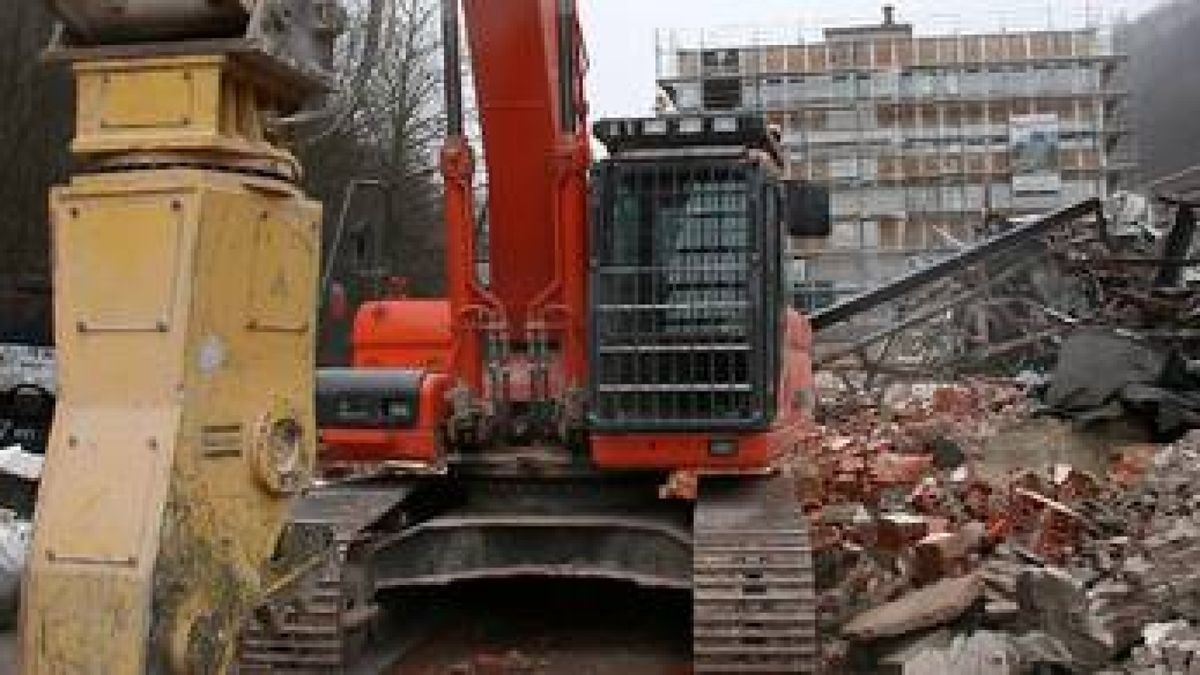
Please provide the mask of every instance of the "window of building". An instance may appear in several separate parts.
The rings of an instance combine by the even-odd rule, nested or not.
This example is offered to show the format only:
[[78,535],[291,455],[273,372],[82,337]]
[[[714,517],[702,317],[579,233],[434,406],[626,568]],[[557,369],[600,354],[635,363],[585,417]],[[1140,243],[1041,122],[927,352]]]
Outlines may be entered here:
[[879,223],[873,220],[861,221],[861,247],[868,249],[878,249],[880,246],[880,232]]
[[939,94],[947,96],[959,96],[961,89],[961,85],[958,72],[953,70],[945,70],[940,72],[939,77]]
[[1069,65],[1066,65],[1053,70],[1053,75],[1052,90],[1059,92],[1074,92],[1079,91],[1077,79],[1076,70]]
[[1046,93],[1052,89],[1052,71],[1042,66],[1034,66],[1028,74],[1028,87],[1029,93],[1035,94]]
[[962,74],[960,86],[962,95],[969,97],[974,97],[983,96],[987,94],[986,81],[982,72],[977,69],[969,69]]
[[764,107],[762,86],[758,80],[747,79],[742,81],[742,93],[740,101],[732,109],[747,109],[756,110]]
[[701,54],[694,51],[680,51],[677,55],[677,75],[684,78],[697,77],[701,76]]
[[858,129],[858,123],[857,112],[854,110],[832,110],[827,112],[826,117],[826,122],[828,130],[841,131],[849,131]]
[[869,191],[867,211],[876,215],[886,215],[902,213],[905,209],[905,190],[900,187],[879,187]]
[[699,82],[686,82],[676,84],[674,87],[675,94],[674,99],[676,107],[682,111],[693,111],[701,109],[701,90]]
[[879,165],[878,159],[874,157],[861,157],[858,163],[859,174],[862,179],[866,181],[873,181],[877,178]]
[[808,98],[807,93],[807,79],[803,76],[794,76],[787,79],[787,94],[788,99],[787,104],[793,106],[800,104]]
[[938,56],[937,51],[937,43],[936,39],[930,38],[921,38],[917,40],[917,53],[918,63],[924,65],[932,65],[937,63]]
[[829,75],[819,75],[806,78],[806,99],[814,99],[818,100],[831,98],[833,90],[833,78]]
[[705,50],[702,55],[702,61],[706,75],[731,75],[740,73],[740,51],[736,49],[723,49],[719,50]]
[[854,81],[852,77],[848,75],[835,75],[832,79],[832,96],[835,98],[852,98],[854,95]]
[[873,43],[874,57],[875,65],[881,67],[888,67],[894,65],[893,50],[893,42],[889,40],[887,41],[878,41]]
[[928,227],[926,223],[922,222],[915,222],[909,221],[904,228],[904,234],[903,245],[905,249],[913,251],[925,250],[926,246],[926,239],[925,235]]
[[970,63],[976,63],[982,61],[982,37],[974,36],[969,36],[964,39],[964,61]]
[[856,157],[841,157],[833,158],[830,162],[830,174],[832,178],[839,179],[851,179],[859,177],[859,169],[858,162]]
[[994,183],[990,186],[991,192],[991,205],[993,209],[1008,209],[1012,207],[1012,198],[1011,185],[1007,183]]
[[894,71],[887,71],[883,72],[877,72],[872,75],[872,88],[876,97],[893,97],[899,94],[899,73]]
[[960,211],[964,209],[965,205],[965,191],[963,187],[956,186],[946,187],[941,189],[941,206],[944,211]]
[[918,72],[914,75],[915,95],[926,98],[932,97],[935,93],[937,88],[937,76],[933,71],[923,70]]
[[977,184],[966,186],[965,195],[966,202],[965,207],[967,211],[980,210],[984,207],[984,186]]
[[782,107],[788,104],[787,85],[785,78],[770,77],[763,80],[761,99],[764,106],[770,108],[775,108]]
[[998,67],[988,71],[988,92],[992,97],[1005,96],[1011,93],[1009,90],[1009,76],[1006,70],[1002,67]]
[[855,89],[856,87],[856,95],[860,98],[869,98],[873,95],[872,90],[871,75],[866,73],[861,73],[856,76]]
[[859,223],[856,221],[836,221],[833,223],[830,240],[832,246],[838,248],[858,248],[860,241]]
[[853,62],[853,56],[852,54],[853,44],[849,43],[829,45],[829,66],[832,68],[842,68],[851,66]]
[[735,110],[741,108],[743,104],[742,100],[743,94],[742,81],[736,78],[718,78],[716,79],[706,79],[703,83],[703,98],[704,108],[711,110]]
[[903,229],[904,225],[902,221],[893,219],[881,219],[880,224],[880,247],[886,249],[898,249],[903,247]]

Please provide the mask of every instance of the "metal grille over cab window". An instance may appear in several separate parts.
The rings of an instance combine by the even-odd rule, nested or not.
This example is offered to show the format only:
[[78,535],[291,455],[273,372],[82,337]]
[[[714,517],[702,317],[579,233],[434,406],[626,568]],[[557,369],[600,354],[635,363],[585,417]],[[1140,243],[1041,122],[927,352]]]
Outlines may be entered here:
[[773,339],[763,339],[775,321],[767,318],[764,270],[763,169],[751,163],[669,162],[612,162],[600,169],[593,247],[593,427],[615,430],[760,427],[769,416],[765,367],[772,359],[765,353],[777,348]]

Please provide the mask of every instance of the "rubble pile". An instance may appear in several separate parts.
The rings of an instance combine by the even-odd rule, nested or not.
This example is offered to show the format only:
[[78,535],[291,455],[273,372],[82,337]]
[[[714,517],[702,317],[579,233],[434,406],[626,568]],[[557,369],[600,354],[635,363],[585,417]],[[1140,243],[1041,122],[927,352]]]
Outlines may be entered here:
[[1128,445],[1102,474],[1059,463],[998,472],[990,469],[985,440],[1029,418],[1032,408],[1026,390],[1012,382],[975,380],[961,385],[913,390],[909,396],[828,418],[787,465],[813,523],[821,598],[827,664],[831,672],[936,673],[961,672],[1200,673],[1200,431],[1170,446]]
[[1200,368],[1179,350],[1164,347],[1122,331],[1099,327],[1081,329],[1069,336],[1062,346],[1051,382],[1045,394],[1045,402],[1050,409],[1084,424],[1130,416],[1140,417],[1159,434],[1176,435],[1182,431],[1200,426]]

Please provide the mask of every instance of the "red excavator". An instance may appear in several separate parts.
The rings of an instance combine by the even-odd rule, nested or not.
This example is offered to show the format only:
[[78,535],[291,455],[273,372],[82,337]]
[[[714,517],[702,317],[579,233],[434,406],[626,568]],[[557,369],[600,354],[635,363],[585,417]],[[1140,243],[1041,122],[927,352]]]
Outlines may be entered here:
[[[610,155],[593,164],[583,83],[585,56],[575,0],[461,0],[443,0],[448,136],[442,157],[445,192],[448,297],[443,300],[389,300],[363,306],[354,325],[354,366],[318,373],[318,416],[327,481],[299,504],[295,524],[331,530],[339,552],[308,585],[309,602],[290,602],[263,612],[244,638],[242,666],[276,671],[343,668],[370,625],[376,593],[478,580],[534,576],[619,580],[650,587],[690,589],[694,599],[694,657],[696,672],[813,672],[817,661],[813,568],[808,537],[792,486],[772,473],[772,458],[789,450],[809,427],[814,399],[808,322],[790,307],[785,281],[787,237],[828,234],[828,197],[822,190],[789,180],[778,139],[759,116],[737,114],[598,121],[593,130]],[[477,209],[475,156],[464,130],[460,53],[460,12],[465,17],[488,177],[487,209]],[[477,212],[487,213],[486,242],[477,239]]]

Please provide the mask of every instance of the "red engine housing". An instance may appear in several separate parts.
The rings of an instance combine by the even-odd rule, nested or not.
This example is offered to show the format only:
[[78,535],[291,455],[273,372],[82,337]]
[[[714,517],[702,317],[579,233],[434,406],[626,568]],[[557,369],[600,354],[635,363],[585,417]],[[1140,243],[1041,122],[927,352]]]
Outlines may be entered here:
[[378,405],[384,405],[390,396],[412,396],[418,412],[414,423],[404,428],[372,428],[341,426],[336,421],[322,420],[320,434],[322,463],[328,468],[350,465],[400,463],[435,464],[440,458],[439,431],[446,415],[452,343],[449,301],[437,299],[392,299],[366,303],[358,311],[354,320],[352,367],[357,370],[394,371],[397,375],[397,387],[413,378],[417,378],[416,391],[367,391],[360,393],[360,397],[378,397]]
[[412,368],[441,373],[449,372],[453,337],[451,333],[451,311],[449,301],[441,299],[397,299],[364,303],[355,317],[352,341],[353,350],[352,363],[355,368]]

